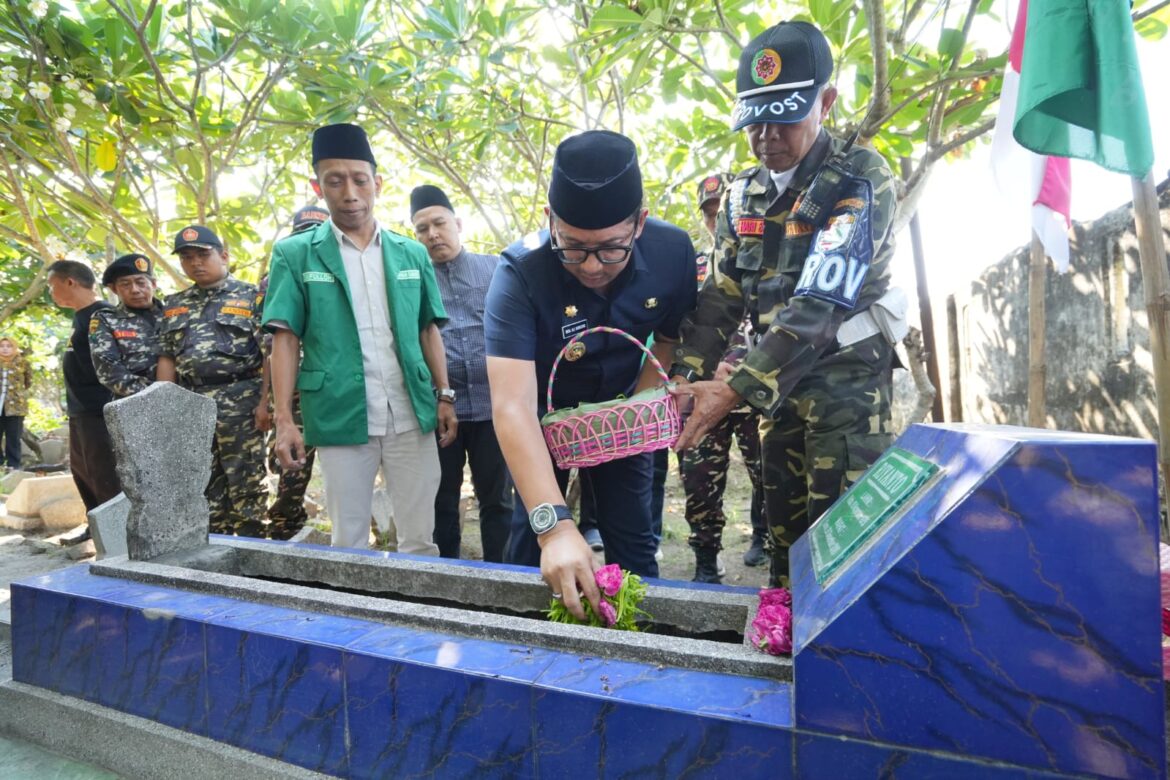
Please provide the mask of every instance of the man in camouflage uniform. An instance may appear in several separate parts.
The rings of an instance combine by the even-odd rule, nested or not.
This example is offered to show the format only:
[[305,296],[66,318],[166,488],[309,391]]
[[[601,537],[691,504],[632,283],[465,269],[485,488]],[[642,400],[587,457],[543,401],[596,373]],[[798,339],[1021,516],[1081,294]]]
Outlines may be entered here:
[[[896,202],[893,176],[877,153],[833,139],[821,127],[838,93],[828,82],[834,67],[826,39],[812,24],[793,22],[775,25],[748,44],[740,58],[733,129],[746,128],[750,146],[761,164],[738,175],[724,198],[718,219],[715,268],[694,312],[684,324],[672,372],[680,382],[710,378],[746,311],[756,335],[746,358],[724,381],[697,381],[674,392],[693,396],[693,411],[677,447],[692,447],[732,409],[745,401],[767,418],[761,428],[766,511],[772,535],[771,586],[788,584],[788,548],[891,443],[890,403],[893,344],[904,325],[905,299],[888,288],[893,246],[888,234]],[[832,163],[840,172],[840,188],[816,191],[809,186]]]
[[217,419],[213,445],[212,473],[206,492],[210,508],[210,530],[215,533],[262,536],[266,503],[264,433],[270,425],[260,323],[260,296],[255,286],[233,278],[228,274],[228,253],[216,234],[204,226],[190,225],[176,234],[174,251],[194,285],[165,299],[158,376],[159,381],[177,381],[181,386],[213,399],[217,405]]
[[[680,475],[685,494],[685,516],[691,531],[688,541],[696,556],[694,582],[720,582],[724,571],[717,556],[722,547],[722,534],[727,521],[723,509],[723,495],[726,487],[732,438],[736,439],[752,484],[751,514],[752,542],[744,557],[745,566],[760,566],[766,561],[765,542],[767,536],[760,452],[759,413],[748,404],[741,404],[713,427],[697,446],[682,453],[680,460]],[[705,227],[713,240],[716,232],[716,219],[719,203],[731,178],[727,175],[710,175],[699,183],[697,196]],[[725,379],[746,354],[750,324],[746,322],[732,337],[729,349],[721,359],[715,374],[717,379]],[[705,281],[713,251],[708,247],[697,259],[700,286]]]
[[155,283],[150,259],[144,255],[135,253],[121,256],[108,266],[102,277],[102,284],[114,292],[120,301],[116,307],[97,310],[91,320],[89,335],[92,362],[100,382],[118,398],[127,397],[144,389],[154,381],[160,349],[158,331],[162,318],[162,303],[155,298]]
[[[268,536],[273,539],[288,540],[297,534],[304,526],[308,519],[304,506],[304,499],[312,474],[316,451],[316,447],[305,447],[305,464],[299,469],[282,470],[276,448],[276,438],[274,429],[268,432],[267,463],[269,472],[279,475],[276,499],[268,509]],[[329,219],[329,211],[320,206],[306,206],[293,214],[291,236],[315,228]],[[292,409],[294,421],[298,428],[303,428],[298,392],[293,394]],[[271,333],[264,336],[266,359],[270,359],[271,345]],[[268,280],[267,275],[260,283],[261,294],[266,293]]]

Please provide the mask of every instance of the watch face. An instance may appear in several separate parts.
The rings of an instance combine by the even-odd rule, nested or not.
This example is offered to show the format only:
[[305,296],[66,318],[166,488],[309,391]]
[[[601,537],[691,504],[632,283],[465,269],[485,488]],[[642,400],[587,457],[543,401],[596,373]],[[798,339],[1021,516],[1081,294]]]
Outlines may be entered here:
[[539,535],[547,532],[553,528],[558,522],[558,517],[553,505],[545,503],[537,506],[530,514],[530,525],[535,534]]

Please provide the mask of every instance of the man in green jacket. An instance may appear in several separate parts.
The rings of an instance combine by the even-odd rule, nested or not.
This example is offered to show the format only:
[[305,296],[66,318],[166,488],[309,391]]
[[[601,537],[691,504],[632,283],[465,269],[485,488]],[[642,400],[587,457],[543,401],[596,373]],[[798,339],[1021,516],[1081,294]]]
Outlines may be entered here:
[[[326,507],[333,525],[332,544],[343,547],[365,547],[368,541],[373,485],[377,470],[382,466],[394,506],[400,552],[437,556],[433,541],[434,501],[441,475],[434,431],[438,429],[440,447],[452,443],[457,430],[453,393],[447,383],[445,354],[439,328],[447,318],[426,250],[417,242],[379,228],[372,209],[382,184],[367,136],[359,126],[338,123],[316,129],[312,142],[313,184],[332,214],[328,223],[278,242],[273,253],[263,324],[273,331],[272,368],[278,455],[284,468],[301,468],[306,444],[317,448],[326,484]],[[294,421],[291,404],[294,387],[300,394],[304,428],[303,438]]]

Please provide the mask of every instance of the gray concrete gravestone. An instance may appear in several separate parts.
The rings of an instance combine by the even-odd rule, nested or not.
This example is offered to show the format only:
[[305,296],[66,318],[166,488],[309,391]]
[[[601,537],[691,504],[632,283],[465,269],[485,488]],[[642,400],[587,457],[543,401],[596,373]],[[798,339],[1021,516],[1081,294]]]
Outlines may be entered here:
[[131,559],[142,560],[207,544],[209,511],[204,492],[210,476],[212,441],[216,416],[215,401],[166,382],[159,382],[132,396],[112,402],[105,407],[105,415],[114,449],[119,477],[131,507],[126,521],[127,553]]

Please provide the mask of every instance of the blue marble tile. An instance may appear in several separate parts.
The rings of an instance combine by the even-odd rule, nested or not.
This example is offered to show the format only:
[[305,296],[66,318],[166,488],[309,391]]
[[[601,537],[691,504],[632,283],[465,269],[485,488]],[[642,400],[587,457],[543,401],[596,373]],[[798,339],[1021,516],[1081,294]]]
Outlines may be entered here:
[[1160,774],[1165,764],[1159,625],[1148,617],[1158,613],[1157,500],[1153,444],[1131,440],[1066,441],[1054,436],[1054,443],[1022,444],[902,558],[804,647],[794,657],[797,727],[1005,761],[1038,769],[1132,777]]
[[364,635],[379,628],[380,624],[356,619],[235,600],[230,600],[229,606],[215,615],[214,622],[217,626],[236,629],[250,633],[259,633],[338,648],[344,647]]
[[198,734],[206,736],[204,639],[202,623],[182,617],[103,603],[98,609],[94,670],[96,687],[95,700],[100,704]]
[[527,778],[535,776],[532,751],[531,686],[496,677],[348,652],[345,656],[347,718],[351,743],[350,776],[356,778],[411,777]]
[[60,693],[89,700],[93,698],[95,685],[94,652],[99,603],[53,590],[42,590],[20,583],[12,583],[11,588],[13,679]]
[[341,650],[210,624],[204,628],[206,638],[208,729],[209,737],[324,773],[344,776],[348,771]]
[[538,686],[578,695],[611,699],[656,709],[683,711],[714,718],[748,721],[773,728],[792,728],[792,685],[778,680],[664,667],[640,663],[563,653],[559,653],[537,680]]
[[454,669],[464,673],[526,683],[534,683],[561,653],[533,647],[458,636],[394,626],[382,626],[352,642],[345,648],[353,653],[447,669]]
[[774,778],[792,777],[801,780],[824,780],[828,778],[896,778],[900,780],[1042,780],[1069,776],[964,759],[959,756],[917,751],[882,744],[862,742],[836,736],[826,736],[799,732],[794,737],[795,755],[791,774],[777,773]]
[[549,688],[537,688],[534,693],[536,775],[543,778],[608,777],[711,778],[785,778],[792,762],[792,731],[740,721],[706,717],[690,713],[638,705],[615,698],[592,696]]
[[966,427],[916,424],[897,440],[896,445],[940,466],[944,476],[925,489],[901,518],[873,541],[863,557],[845,565],[836,577],[824,588],[817,582],[813,570],[809,534],[802,536],[792,548],[790,561],[794,614],[793,644],[795,654],[858,598],[926,534],[992,470],[1004,461],[1019,445],[1018,429],[978,429],[976,434]]

